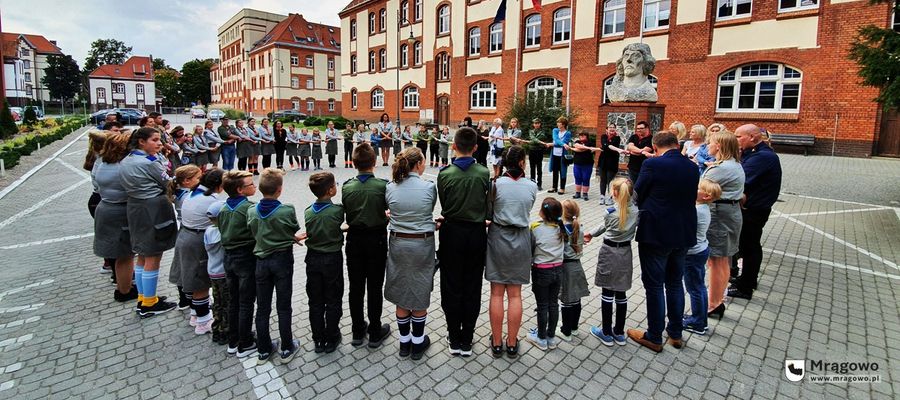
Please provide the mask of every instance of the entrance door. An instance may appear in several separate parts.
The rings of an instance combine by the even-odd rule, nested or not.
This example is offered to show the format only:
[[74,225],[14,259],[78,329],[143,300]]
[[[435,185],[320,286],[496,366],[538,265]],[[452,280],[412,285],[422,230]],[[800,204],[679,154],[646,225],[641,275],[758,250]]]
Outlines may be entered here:
[[437,103],[436,122],[440,125],[449,125],[449,110],[450,112],[449,103],[449,96],[441,96],[437,98]]
[[882,118],[882,122],[879,137],[877,144],[877,155],[883,156],[900,157],[900,113],[897,109],[889,110],[886,109],[883,113]]

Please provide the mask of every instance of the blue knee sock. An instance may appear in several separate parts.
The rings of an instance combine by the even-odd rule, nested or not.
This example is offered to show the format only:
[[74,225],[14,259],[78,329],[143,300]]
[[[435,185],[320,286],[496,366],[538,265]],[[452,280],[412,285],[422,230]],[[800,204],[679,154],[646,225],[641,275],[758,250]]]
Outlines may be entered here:
[[143,266],[137,265],[134,268],[134,281],[137,288],[138,294],[142,299],[144,293],[143,288],[143,283],[142,279],[143,273]]
[[156,293],[159,271],[144,271],[142,275],[143,288],[144,296],[144,305],[151,306],[156,303],[157,299]]

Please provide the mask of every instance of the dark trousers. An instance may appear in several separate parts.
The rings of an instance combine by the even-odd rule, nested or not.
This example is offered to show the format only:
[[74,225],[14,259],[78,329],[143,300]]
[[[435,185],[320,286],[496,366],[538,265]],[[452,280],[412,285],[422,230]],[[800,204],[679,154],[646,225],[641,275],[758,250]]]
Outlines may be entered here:
[[245,171],[247,170],[248,161],[248,157],[241,157],[239,158],[238,159],[238,170]]
[[544,155],[543,150],[531,150],[529,153],[530,177],[533,180],[537,182],[538,186],[542,186],[542,174],[543,176],[542,164]]
[[552,169],[551,167],[552,181],[552,188],[561,190],[565,192],[567,174],[565,161],[564,157],[560,156],[551,156],[551,161]]
[[353,145],[352,141],[346,140],[345,139],[344,148],[345,155],[344,158],[344,162],[346,163],[351,161],[352,159]]
[[732,259],[743,258],[743,270],[740,276],[734,283],[734,287],[745,293],[751,293],[757,288],[759,271],[760,271],[763,253],[762,250],[761,239],[764,227],[768,220],[772,209],[766,209],[748,210],[742,210],[743,224],[741,230],[739,241],[739,254]]
[[319,252],[309,249],[305,257],[307,280],[306,289],[309,300],[310,323],[314,342],[336,341],[340,334],[339,325],[342,314],[343,280],[343,255],[340,251],[329,253]]
[[632,182],[634,184],[636,183],[640,172],[640,170],[638,170],[628,169],[628,174],[629,178]]
[[281,146],[276,145],[276,166],[283,169],[284,163],[285,149],[285,145],[281,145]]
[[440,162],[439,151],[439,146],[437,145],[432,145],[430,148],[431,155],[430,158],[430,162],[432,163],[436,163]]
[[228,305],[228,335],[229,345],[233,347],[238,345],[243,348],[247,347],[253,342],[252,329],[254,306],[256,298],[256,258],[252,252],[254,244],[231,250],[225,250],[224,265],[229,294],[231,300]]
[[227,279],[211,279],[211,288],[215,301],[212,305],[212,312],[214,320],[212,327],[212,331],[214,336],[227,338],[229,333],[229,316],[230,306],[232,302],[229,291],[229,287]]
[[459,348],[458,345],[471,345],[477,319],[481,309],[481,296],[482,282],[485,265],[487,235],[484,223],[445,221],[439,232],[440,247],[438,251],[439,267],[441,274],[441,304],[447,323],[449,340],[452,348]]
[[536,305],[538,338],[543,339],[555,337],[556,329],[559,318],[559,308],[558,299],[561,282],[562,266],[548,268],[532,268],[532,290],[534,294]]
[[277,295],[276,302],[276,310],[278,317],[278,325],[281,341],[281,346],[283,350],[291,349],[293,338],[291,329],[292,309],[291,303],[293,267],[294,261],[292,249],[286,249],[277,251],[264,258],[257,258],[256,268],[257,304],[256,324],[258,340],[258,352],[263,353],[270,353],[276,349],[271,349],[271,338],[269,330],[269,324],[272,306],[273,292]]
[[334,167],[335,165],[336,158],[336,154],[330,154],[326,156],[328,157],[329,167]]
[[428,143],[423,141],[419,141],[418,143],[417,141],[417,146],[422,152],[423,156],[423,160],[427,160],[428,147],[429,149]]
[[[610,184],[615,178],[617,173],[617,169],[609,169],[601,168],[599,173],[600,181],[601,181],[600,185],[601,195],[606,196],[607,194],[607,190]],[[613,194],[610,190],[609,195]]]
[[[345,250],[346,252],[349,287],[349,307],[354,335],[360,336],[366,333],[373,335],[380,334],[383,305],[383,290],[387,253],[387,234],[386,227],[371,229],[350,229],[347,235]],[[367,324],[364,309],[364,298],[367,294],[368,308],[368,332],[363,331]]]
[[264,155],[263,154],[262,159],[263,168],[269,168],[271,165],[272,156],[270,155]]
[[[662,332],[665,328],[670,338],[679,339],[682,335],[684,308],[685,302],[684,298],[683,277],[687,248],[666,248],[644,244],[639,244],[639,256],[641,267],[641,278],[645,288],[648,324],[648,328],[645,334],[645,339],[657,344],[663,344]],[[666,313],[669,320],[666,326]]]

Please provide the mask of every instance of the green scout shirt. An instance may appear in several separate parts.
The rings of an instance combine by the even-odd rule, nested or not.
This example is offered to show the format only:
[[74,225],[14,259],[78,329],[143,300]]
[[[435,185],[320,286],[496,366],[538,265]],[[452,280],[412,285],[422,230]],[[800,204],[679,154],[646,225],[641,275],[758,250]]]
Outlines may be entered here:
[[255,243],[255,239],[247,224],[248,210],[254,203],[244,197],[233,209],[228,203],[230,202],[234,203],[238,198],[234,200],[230,199],[223,206],[217,219],[217,226],[220,232],[222,245],[225,250],[233,250],[245,246],[252,245]]
[[346,180],[342,186],[342,203],[348,225],[352,228],[374,228],[387,227],[388,219],[384,212],[388,209],[385,197],[386,187],[389,181],[375,177],[373,173],[360,173],[359,176]]
[[305,211],[304,215],[305,227],[308,237],[305,243],[308,249],[324,253],[339,252],[342,250],[344,236],[341,230],[341,226],[344,220],[344,208],[339,204],[334,204],[329,200],[326,202],[317,202],[308,207]]
[[490,186],[490,174],[486,167],[478,163],[474,163],[465,170],[454,164],[444,168],[439,172],[437,182],[438,193],[442,209],[442,215],[445,219],[450,220],[469,222],[483,222],[488,219],[487,210],[487,193]]
[[248,209],[248,225],[257,241],[253,252],[257,257],[264,258],[277,251],[291,249],[296,242],[295,235],[300,229],[296,216],[296,212],[293,205],[281,203],[267,215],[261,215],[259,211],[259,205]]

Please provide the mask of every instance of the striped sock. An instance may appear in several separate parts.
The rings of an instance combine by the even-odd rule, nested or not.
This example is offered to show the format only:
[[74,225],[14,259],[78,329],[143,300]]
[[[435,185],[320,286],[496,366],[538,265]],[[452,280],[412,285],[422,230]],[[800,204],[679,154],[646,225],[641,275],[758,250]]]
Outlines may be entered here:
[[144,298],[142,305],[149,307],[155,305],[158,300],[156,293],[159,273],[158,269],[157,271],[144,271],[142,275]]
[[212,316],[210,312],[209,306],[210,304],[208,296],[203,298],[198,299],[196,298],[192,299],[192,310],[196,312],[197,320],[198,323],[202,323],[208,321]]
[[401,318],[397,316],[397,322],[398,330],[400,337],[400,343],[406,343],[411,340],[410,329],[410,317]]
[[424,342],[424,330],[427,316],[423,316],[419,317],[414,316],[411,318],[412,332],[412,344],[420,344]]

